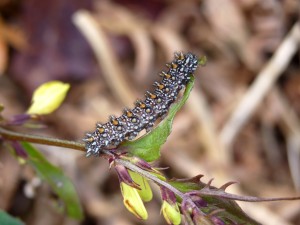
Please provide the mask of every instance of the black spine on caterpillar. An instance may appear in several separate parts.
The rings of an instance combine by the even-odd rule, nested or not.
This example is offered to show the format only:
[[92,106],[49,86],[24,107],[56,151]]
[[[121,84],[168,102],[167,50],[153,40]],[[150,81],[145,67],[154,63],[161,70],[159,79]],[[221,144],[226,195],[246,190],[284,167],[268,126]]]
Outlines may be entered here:
[[175,59],[169,64],[167,64],[168,70],[167,72],[161,72],[160,75],[163,79],[159,82],[154,82],[155,89],[152,93],[148,91],[146,92],[144,100],[137,100],[133,109],[129,109],[125,108],[122,115],[119,117],[111,116],[108,122],[103,124],[99,123],[96,124],[96,130],[91,133],[87,133],[85,139],[83,139],[87,153],[85,154],[88,156],[93,155],[98,156],[103,149],[109,149],[118,145],[125,140],[132,140],[144,129],[149,132],[157,120],[163,118],[167,113],[170,106],[176,99],[181,89],[185,87],[198,65],[198,58],[194,55],[190,53],[185,54],[181,53],[175,53]]

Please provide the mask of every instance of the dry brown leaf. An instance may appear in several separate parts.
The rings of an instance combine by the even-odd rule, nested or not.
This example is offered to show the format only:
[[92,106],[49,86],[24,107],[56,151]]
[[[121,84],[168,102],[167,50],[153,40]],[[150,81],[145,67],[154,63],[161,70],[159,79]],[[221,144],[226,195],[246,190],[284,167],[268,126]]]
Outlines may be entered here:
[[8,59],[8,48],[4,40],[0,37],[0,76],[3,75],[7,67]]

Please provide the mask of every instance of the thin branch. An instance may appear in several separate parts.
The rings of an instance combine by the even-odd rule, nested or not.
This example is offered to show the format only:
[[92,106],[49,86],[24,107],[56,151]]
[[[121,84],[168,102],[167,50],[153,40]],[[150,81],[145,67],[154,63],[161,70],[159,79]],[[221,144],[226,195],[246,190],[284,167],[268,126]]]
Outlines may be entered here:
[[224,145],[226,150],[230,151],[230,147],[236,136],[243,126],[249,119],[270,89],[274,83],[283,72],[285,70],[293,56],[297,51],[300,40],[300,25],[298,21],[293,27],[290,32],[279,47],[272,58],[264,68],[257,76],[257,78],[245,94],[243,98],[237,106],[233,113],[231,117],[225,125],[222,130],[220,134],[220,140]]
[[7,130],[3,128],[0,127],[0,137],[2,137],[8,140],[23,141],[39,144],[55,146],[79,150],[81,151],[85,151],[85,148],[83,143],[79,143],[79,142],[65,140],[47,137],[35,135],[26,134]]
[[134,97],[130,91],[127,91],[132,90],[124,78],[123,74],[124,74],[120,67],[116,56],[109,41],[102,27],[98,24],[96,19],[92,15],[92,14],[85,10],[79,10],[73,15],[72,19],[74,24],[82,33],[91,46],[95,53],[95,55],[102,70],[108,85],[112,88],[113,92],[117,98],[121,100],[125,105],[131,104]]

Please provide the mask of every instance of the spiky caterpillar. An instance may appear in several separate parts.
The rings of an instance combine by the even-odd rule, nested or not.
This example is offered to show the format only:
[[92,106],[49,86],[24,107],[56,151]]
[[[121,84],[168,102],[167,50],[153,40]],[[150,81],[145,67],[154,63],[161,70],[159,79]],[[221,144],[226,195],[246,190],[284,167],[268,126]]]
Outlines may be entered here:
[[91,133],[87,133],[85,139],[83,139],[87,153],[86,154],[87,156],[94,155],[98,156],[102,149],[109,149],[117,146],[125,140],[133,140],[142,130],[146,129],[146,133],[150,131],[156,121],[163,118],[167,113],[171,104],[175,101],[181,89],[185,87],[198,65],[198,58],[194,55],[190,53],[185,54],[181,53],[175,53],[175,59],[169,64],[167,64],[168,70],[167,72],[162,71],[160,75],[163,79],[159,82],[154,82],[155,90],[152,92],[147,91],[145,94],[146,98],[143,100],[137,100],[135,104],[135,108],[131,109],[125,108],[122,115],[119,117],[111,116],[108,122],[103,124],[99,123],[96,124],[96,130]]

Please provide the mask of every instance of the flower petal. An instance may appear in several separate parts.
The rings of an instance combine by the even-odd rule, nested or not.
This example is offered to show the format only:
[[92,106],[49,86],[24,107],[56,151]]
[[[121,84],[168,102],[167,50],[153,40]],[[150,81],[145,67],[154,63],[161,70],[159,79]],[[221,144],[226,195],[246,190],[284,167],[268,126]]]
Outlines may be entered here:
[[122,184],[120,184],[123,197],[123,202],[126,208],[138,218],[144,220],[145,220],[148,218],[148,214],[146,210],[142,200],[138,193],[137,189],[130,186],[123,182],[120,183]]
[[38,87],[34,92],[32,99],[32,103],[30,107],[27,112],[29,114],[49,114],[51,113],[59,107],[65,98],[66,94],[70,87],[70,85],[59,81],[51,81],[46,83],[45,83]]

